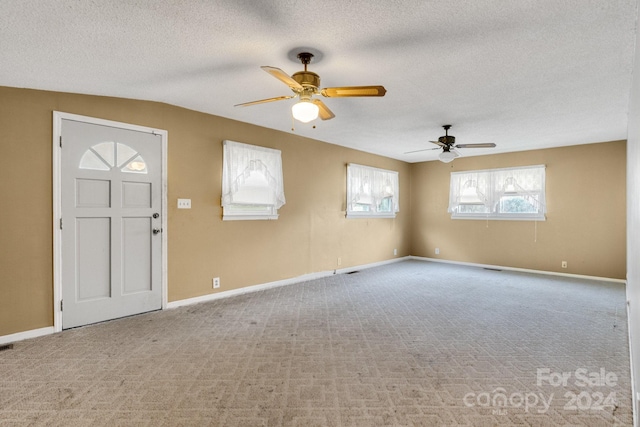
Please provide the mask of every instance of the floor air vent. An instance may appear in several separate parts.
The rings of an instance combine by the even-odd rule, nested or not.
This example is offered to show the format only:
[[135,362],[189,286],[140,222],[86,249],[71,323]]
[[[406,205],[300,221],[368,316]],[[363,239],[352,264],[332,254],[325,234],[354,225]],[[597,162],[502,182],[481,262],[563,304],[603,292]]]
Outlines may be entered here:
[[489,268],[485,267],[484,269],[486,270],[495,271],[499,271],[499,272],[503,270],[496,268]]
[[4,345],[0,345],[0,351],[8,350],[13,349],[13,344],[8,344]]
[[358,271],[351,271],[349,272],[345,273],[347,274],[355,274],[360,272]]

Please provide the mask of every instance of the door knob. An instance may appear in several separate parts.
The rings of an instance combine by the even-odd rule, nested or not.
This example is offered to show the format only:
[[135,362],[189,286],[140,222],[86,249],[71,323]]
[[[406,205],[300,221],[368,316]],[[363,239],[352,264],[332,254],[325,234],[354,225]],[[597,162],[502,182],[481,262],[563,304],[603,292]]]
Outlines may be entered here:
[[153,213],[152,217],[155,219],[157,219],[159,217],[159,213]]
[[156,228],[155,227],[152,231],[154,235],[160,233],[161,231],[161,229]]

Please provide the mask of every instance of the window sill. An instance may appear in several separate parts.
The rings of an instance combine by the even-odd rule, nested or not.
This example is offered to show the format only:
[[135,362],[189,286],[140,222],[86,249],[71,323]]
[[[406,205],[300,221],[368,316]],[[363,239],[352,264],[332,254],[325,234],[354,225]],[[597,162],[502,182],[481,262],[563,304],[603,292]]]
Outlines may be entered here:
[[226,221],[249,220],[277,220],[279,215],[223,215],[222,221]]
[[396,218],[396,214],[373,214],[357,213],[353,213],[347,212],[346,217],[346,218],[351,219],[372,218],[389,218],[393,219]]
[[493,220],[516,221],[546,221],[546,216],[485,216],[479,215],[475,216],[457,215],[452,215],[450,219],[459,220],[480,220],[484,221],[488,220],[495,221]]

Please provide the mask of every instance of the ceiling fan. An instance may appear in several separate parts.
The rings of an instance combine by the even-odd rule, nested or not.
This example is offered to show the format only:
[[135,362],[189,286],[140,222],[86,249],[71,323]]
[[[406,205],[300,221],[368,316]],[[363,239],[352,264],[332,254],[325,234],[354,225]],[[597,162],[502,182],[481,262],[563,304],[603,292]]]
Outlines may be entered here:
[[336,116],[321,100],[312,97],[319,94],[325,97],[380,97],[385,95],[386,89],[382,86],[357,86],[320,88],[320,76],[314,72],[308,71],[307,67],[314,55],[308,52],[301,52],[296,56],[304,66],[304,71],[299,71],[290,76],[280,69],[275,67],[263,66],[261,68],[288,86],[295,94],[288,96],[282,96],[238,104],[234,106],[247,106],[299,97],[300,101],[293,105],[292,114],[294,118],[304,123],[309,122],[319,117],[323,120],[331,119]]
[[496,143],[459,144],[455,144],[455,136],[448,135],[448,131],[453,125],[442,125],[445,130],[445,135],[438,138],[438,141],[428,141],[439,146],[439,148],[430,148],[406,152],[403,154],[408,154],[418,152],[442,148],[442,152],[439,156],[440,161],[447,163],[462,155],[455,149],[464,148],[492,148],[496,147]]

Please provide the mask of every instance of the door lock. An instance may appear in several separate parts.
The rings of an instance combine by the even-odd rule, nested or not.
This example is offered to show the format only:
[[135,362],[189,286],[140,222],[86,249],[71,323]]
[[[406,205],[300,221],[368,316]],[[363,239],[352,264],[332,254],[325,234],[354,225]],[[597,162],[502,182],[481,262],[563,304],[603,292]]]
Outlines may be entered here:
[[155,235],[161,232],[163,230],[156,228],[155,227],[152,231],[153,234]]
[[155,219],[159,218],[159,213],[153,213],[152,217]]

